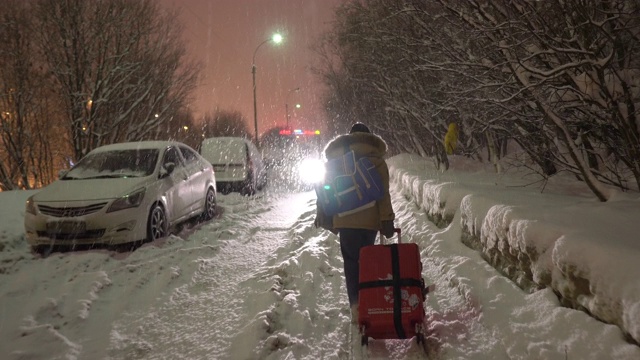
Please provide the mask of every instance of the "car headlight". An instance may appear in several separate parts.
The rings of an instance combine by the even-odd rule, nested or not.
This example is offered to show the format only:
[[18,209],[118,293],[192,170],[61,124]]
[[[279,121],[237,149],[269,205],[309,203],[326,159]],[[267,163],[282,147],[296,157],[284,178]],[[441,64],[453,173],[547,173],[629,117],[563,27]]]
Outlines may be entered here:
[[298,171],[301,179],[304,183],[309,184],[314,184],[322,181],[324,177],[325,173],[325,168],[324,164],[321,160],[309,158],[302,161],[299,165]]
[[137,207],[141,204],[145,194],[145,189],[139,189],[114,201],[110,206],[107,211],[107,213],[122,210],[124,209]]
[[25,210],[26,212],[31,214],[36,215],[36,206],[32,196],[30,196],[26,201],[26,206]]

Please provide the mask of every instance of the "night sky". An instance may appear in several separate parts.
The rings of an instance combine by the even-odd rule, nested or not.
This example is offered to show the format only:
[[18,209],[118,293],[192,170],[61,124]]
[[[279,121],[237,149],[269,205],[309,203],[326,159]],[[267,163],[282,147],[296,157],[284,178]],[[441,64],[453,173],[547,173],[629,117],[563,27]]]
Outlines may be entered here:
[[[256,75],[258,132],[262,133],[272,127],[286,124],[285,103],[289,104],[290,125],[295,128],[324,128],[322,124],[326,121],[322,110],[321,97],[324,87],[319,78],[309,70],[318,63],[318,58],[312,49],[321,34],[330,28],[333,21],[334,8],[345,0],[159,0],[162,5],[180,7],[181,20],[185,25],[184,34],[188,49],[195,60],[202,63],[203,69],[201,84],[193,94],[192,110],[198,120],[205,114],[214,112],[216,108],[232,111],[240,111],[246,119],[252,134],[254,129],[253,99],[251,66],[254,52],[258,46],[276,32],[280,32],[284,37],[284,41],[277,45],[270,42],[260,46],[256,54]],[[295,109],[295,104],[301,104],[301,109]],[[300,91],[289,91],[299,87]]]

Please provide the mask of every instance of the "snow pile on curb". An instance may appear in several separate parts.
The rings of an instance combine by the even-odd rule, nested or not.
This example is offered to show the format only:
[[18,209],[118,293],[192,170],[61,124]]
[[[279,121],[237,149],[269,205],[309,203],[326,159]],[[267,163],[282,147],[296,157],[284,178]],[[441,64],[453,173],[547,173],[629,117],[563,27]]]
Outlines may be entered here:
[[[434,223],[443,227],[451,222],[456,212],[460,212],[461,241],[477,251],[493,266],[511,279],[524,290],[531,292],[544,288],[551,288],[559,297],[562,305],[585,311],[601,321],[616,325],[636,343],[640,343],[640,284],[637,279],[640,274],[640,243],[637,239],[640,229],[640,199],[621,193],[607,203],[600,203],[586,191],[575,191],[584,184],[557,179],[546,184],[543,192],[533,186],[530,193],[523,192],[523,187],[533,183],[530,174],[496,174],[464,159],[453,157],[449,171],[440,171],[427,159],[403,153],[388,160],[392,181],[402,185],[403,195],[423,209]],[[455,175],[475,172],[473,177]],[[513,187],[519,187],[517,192],[509,190]],[[474,183],[461,181],[472,178]]]

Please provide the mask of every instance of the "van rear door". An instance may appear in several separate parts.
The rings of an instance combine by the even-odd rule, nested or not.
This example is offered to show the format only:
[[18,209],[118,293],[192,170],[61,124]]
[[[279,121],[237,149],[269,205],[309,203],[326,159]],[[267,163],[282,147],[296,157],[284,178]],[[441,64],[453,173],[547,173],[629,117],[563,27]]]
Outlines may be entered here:
[[201,155],[213,165],[217,181],[241,181],[246,177],[247,157],[247,150],[244,141],[240,138],[228,138],[223,137],[219,138],[210,138],[203,141],[201,148]]

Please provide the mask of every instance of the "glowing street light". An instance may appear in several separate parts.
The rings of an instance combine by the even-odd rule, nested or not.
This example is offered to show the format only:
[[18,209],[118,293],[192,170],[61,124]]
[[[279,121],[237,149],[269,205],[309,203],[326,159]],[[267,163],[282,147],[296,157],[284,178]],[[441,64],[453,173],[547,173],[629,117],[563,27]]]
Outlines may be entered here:
[[256,146],[259,146],[258,139],[258,132],[257,111],[256,88],[256,67],[255,60],[256,54],[259,48],[264,44],[271,41],[275,43],[275,44],[279,44],[283,39],[280,34],[276,33],[270,38],[265,40],[257,46],[255,50],[253,55],[252,66],[253,88],[253,94],[254,116],[255,138]]

